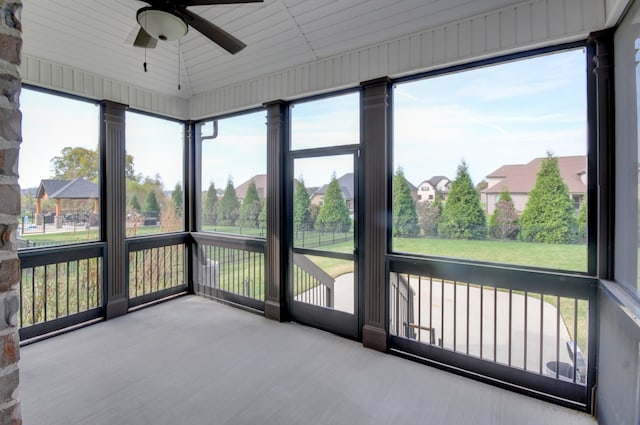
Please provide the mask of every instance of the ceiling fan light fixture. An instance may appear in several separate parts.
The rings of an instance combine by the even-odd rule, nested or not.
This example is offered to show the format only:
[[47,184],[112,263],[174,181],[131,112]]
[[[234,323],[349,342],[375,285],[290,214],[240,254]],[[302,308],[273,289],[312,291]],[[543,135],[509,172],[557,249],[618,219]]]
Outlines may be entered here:
[[177,40],[187,34],[188,27],[182,18],[171,12],[150,7],[141,8],[137,13],[137,20],[141,27],[150,35],[154,38],[165,41],[172,41]]

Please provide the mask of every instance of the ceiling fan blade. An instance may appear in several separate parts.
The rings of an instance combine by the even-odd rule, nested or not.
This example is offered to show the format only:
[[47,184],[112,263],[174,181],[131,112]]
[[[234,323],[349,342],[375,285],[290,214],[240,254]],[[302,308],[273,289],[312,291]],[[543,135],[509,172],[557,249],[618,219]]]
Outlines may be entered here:
[[182,0],[180,3],[186,7],[191,6],[207,5],[230,4],[254,3],[262,3],[264,0]]
[[157,40],[152,37],[141,27],[140,28],[134,41],[133,45],[136,47],[151,48],[155,48],[157,44]]
[[180,11],[185,17],[187,23],[203,35],[232,54],[236,54],[247,46],[244,43],[225,31],[198,15],[188,10],[185,9]]

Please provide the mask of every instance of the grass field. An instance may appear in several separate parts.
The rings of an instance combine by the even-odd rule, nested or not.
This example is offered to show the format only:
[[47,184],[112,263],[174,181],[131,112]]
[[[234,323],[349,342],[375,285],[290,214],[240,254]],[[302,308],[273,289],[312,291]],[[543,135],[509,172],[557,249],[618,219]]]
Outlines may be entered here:
[[501,263],[541,267],[554,269],[583,272],[587,270],[587,249],[585,244],[548,244],[513,241],[487,240],[460,240],[417,238],[393,238],[393,248],[395,252],[417,253],[427,255],[468,259]]

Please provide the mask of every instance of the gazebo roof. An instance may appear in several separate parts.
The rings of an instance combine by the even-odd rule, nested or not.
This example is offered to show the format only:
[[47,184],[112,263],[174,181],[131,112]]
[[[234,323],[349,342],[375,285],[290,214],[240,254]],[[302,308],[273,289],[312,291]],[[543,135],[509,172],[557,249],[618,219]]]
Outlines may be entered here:
[[81,178],[77,178],[72,180],[56,180],[52,179],[42,180],[39,186],[36,194],[36,198],[43,198],[46,196],[51,199],[99,199],[99,189],[97,184],[91,182]]

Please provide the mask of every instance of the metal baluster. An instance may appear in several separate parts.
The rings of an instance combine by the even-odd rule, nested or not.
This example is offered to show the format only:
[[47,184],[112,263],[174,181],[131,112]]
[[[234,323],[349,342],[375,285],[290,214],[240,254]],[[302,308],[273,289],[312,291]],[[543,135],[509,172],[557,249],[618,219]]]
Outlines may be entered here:
[[484,291],[484,286],[480,284],[480,339],[480,358],[483,358],[483,325],[484,305],[484,301],[483,297]]
[[445,286],[444,279],[441,279],[441,335],[440,344],[441,348],[444,348],[445,333],[444,332],[444,303],[445,299],[444,298]]
[[436,339],[432,340],[431,335],[433,331],[433,326],[432,322],[433,316],[433,279],[430,275],[429,280],[429,327],[430,329],[429,344],[434,344]]
[[493,354],[494,360],[493,358],[494,363],[497,362],[497,287],[493,287],[494,295],[494,324],[493,345]]
[[453,300],[454,298],[453,305],[453,351],[457,351],[457,285],[457,281],[453,281]]
[[512,358],[512,323],[513,319],[512,312],[512,289],[509,289],[509,297],[508,320],[508,365],[511,366]]
[[559,359],[560,353],[560,297],[556,296],[557,307],[556,310],[556,375],[556,379],[560,378],[559,377],[560,363]]
[[44,317],[43,315],[44,320],[42,321],[47,321],[47,306],[48,302],[47,298],[48,294],[47,295],[48,277],[48,265],[44,265],[44,271],[43,292],[43,307]]
[[578,318],[578,299],[574,297],[574,315],[573,338],[573,361],[574,369],[573,382],[576,383],[577,379],[578,366],[577,363],[577,357],[578,347],[577,343],[578,339],[578,330],[577,326]]
[[528,293],[526,290],[524,293],[524,350],[524,370],[527,370],[527,355],[528,347],[527,349],[528,337],[527,339],[528,331]]
[[544,293],[540,293],[540,340],[539,373],[543,375],[543,345],[544,327],[543,329],[544,321]]
[[[418,342],[421,342],[421,334],[422,330],[421,317],[421,284],[422,276],[419,275],[418,278]],[[410,298],[411,297],[407,296],[407,305],[409,309]],[[409,291],[406,293],[409,294]]]
[[55,318],[59,317],[59,269],[60,263],[56,263],[55,268],[55,287],[56,291],[55,302]]
[[466,320],[466,354],[469,355],[469,351],[470,329],[470,287],[469,283],[466,283],[467,291],[467,299]]

